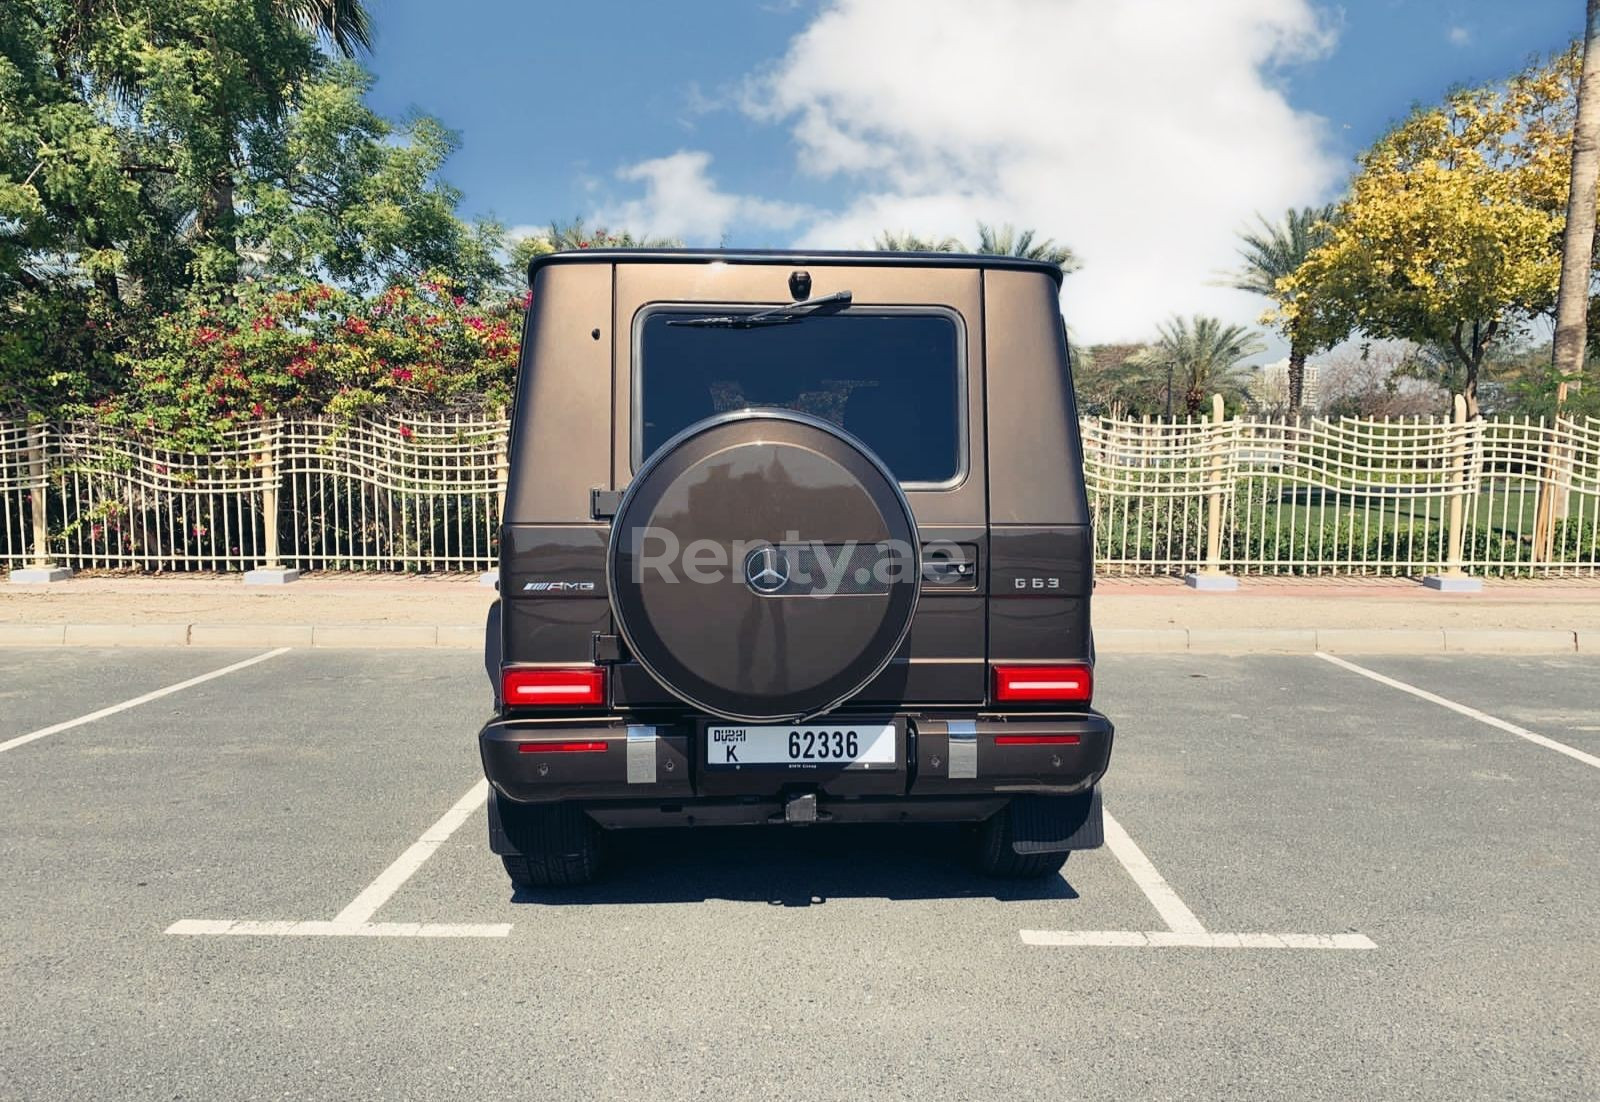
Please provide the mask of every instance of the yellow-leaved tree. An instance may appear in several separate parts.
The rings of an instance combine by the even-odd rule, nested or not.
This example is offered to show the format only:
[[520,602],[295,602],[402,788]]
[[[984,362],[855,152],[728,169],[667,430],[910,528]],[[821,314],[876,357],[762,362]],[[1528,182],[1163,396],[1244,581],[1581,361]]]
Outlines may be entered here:
[[1280,321],[1326,347],[1352,333],[1413,341],[1448,348],[1458,365],[1470,416],[1478,415],[1478,376],[1491,343],[1512,328],[1552,308],[1559,281],[1575,107],[1581,57],[1577,46],[1502,83],[1452,93],[1442,105],[1418,110],[1363,154],[1348,197],[1339,205],[1327,237],[1294,273],[1279,281]]

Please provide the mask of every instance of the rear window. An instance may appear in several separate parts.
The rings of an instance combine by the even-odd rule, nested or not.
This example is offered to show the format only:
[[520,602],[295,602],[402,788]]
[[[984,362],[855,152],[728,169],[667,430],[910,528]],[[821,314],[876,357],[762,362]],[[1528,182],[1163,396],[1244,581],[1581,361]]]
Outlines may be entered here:
[[[691,309],[652,310],[639,325],[636,358],[636,463],[642,463],[676,433],[711,415],[749,408],[774,407],[811,414],[840,426],[869,445],[902,483],[939,484],[955,481],[962,472],[962,389],[959,328],[954,316],[947,313],[860,310],[810,317],[788,324],[742,330],[671,326],[670,319],[705,315],[709,308],[698,305]],[[735,311],[714,307],[709,310],[721,314]]]

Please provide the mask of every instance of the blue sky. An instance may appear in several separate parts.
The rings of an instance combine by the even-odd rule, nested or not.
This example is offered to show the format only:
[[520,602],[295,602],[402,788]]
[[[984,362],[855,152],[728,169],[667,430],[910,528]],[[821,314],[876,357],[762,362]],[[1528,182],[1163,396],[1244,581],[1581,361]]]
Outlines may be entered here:
[[1351,0],[1339,6],[1304,0],[781,0],[558,4],[532,0],[473,0],[449,9],[415,0],[372,0],[377,24],[373,105],[388,115],[425,110],[461,133],[462,146],[445,173],[465,194],[465,211],[528,227],[577,214],[712,245],[863,245],[877,227],[970,235],[975,218],[1030,224],[1079,248],[1086,266],[1067,283],[1068,317],[1093,340],[1135,337],[1171,310],[1200,310],[1251,321],[1261,304],[1213,284],[1231,261],[1231,234],[1254,212],[1335,197],[1356,153],[1415,103],[1432,101],[1453,84],[1490,80],[1566,43],[1582,29],[1582,0]]

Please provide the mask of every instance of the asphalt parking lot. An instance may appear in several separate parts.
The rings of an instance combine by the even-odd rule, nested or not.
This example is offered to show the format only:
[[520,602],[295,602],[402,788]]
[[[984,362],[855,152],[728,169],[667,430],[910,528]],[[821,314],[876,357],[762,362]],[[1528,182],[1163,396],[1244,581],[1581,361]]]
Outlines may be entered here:
[[593,889],[515,898],[485,843],[474,734],[489,697],[477,656],[467,652],[57,649],[0,651],[0,1092],[13,1099],[433,1098],[502,1093],[556,1097],[1344,1098],[1596,1098],[1600,1079],[1600,660],[1575,656],[1423,658],[1217,657],[1108,657],[1099,670],[1098,702],[1119,724],[1106,798],[1112,846],[1072,857],[1062,877],[1041,885],[997,885],[971,876],[954,856],[956,830],[899,828],[651,833],[620,837],[614,874]]

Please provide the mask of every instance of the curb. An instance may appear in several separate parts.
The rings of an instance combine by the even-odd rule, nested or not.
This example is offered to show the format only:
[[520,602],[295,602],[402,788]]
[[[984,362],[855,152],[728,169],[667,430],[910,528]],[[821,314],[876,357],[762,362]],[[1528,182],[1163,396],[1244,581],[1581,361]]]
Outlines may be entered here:
[[1600,631],[1588,630],[1323,629],[1105,629],[1094,632],[1097,653],[1114,654],[1190,653],[1195,654],[1309,654],[1319,651],[1337,654],[1539,654],[1600,652]]
[[[1094,638],[1098,654],[1309,654],[1319,651],[1336,654],[1513,654],[1600,653],[1600,629],[1556,630],[1411,629],[1310,629],[1141,628],[1097,630]],[[0,647],[109,646],[309,647],[323,649],[435,649],[476,650],[483,646],[484,632],[482,625],[290,624],[100,624],[0,623]]]

